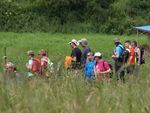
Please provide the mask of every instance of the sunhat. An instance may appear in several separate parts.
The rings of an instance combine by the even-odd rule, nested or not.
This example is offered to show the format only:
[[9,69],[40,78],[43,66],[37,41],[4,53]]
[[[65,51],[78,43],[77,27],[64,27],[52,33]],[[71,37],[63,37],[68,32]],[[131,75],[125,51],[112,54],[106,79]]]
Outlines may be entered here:
[[72,43],[76,45],[77,47],[79,45],[78,41],[76,39],[72,39],[69,43],[70,45]]
[[82,39],[78,41],[80,45],[81,44],[82,46],[86,46],[84,47],[88,46],[88,42],[86,38],[82,38]]

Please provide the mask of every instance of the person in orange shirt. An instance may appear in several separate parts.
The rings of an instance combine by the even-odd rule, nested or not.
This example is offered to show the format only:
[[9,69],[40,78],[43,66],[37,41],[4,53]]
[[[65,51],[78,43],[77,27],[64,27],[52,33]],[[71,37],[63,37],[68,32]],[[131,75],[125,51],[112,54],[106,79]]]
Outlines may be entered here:
[[125,40],[125,47],[130,53],[130,54],[127,60],[127,73],[132,74],[133,74],[135,66],[135,50],[134,49],[131,45],[131,41],[127,40],[126,42]]

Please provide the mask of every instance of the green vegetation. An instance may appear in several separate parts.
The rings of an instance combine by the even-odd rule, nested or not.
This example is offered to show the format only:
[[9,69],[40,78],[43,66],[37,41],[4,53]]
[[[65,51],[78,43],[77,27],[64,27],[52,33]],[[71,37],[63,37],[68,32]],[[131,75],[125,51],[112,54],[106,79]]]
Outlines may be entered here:
[[[148,53],[146,56],[146,65],[142,66],[139,80],[129,77],[125,84],[117,83],[115,80],[115,76],[113,81],[109,83],[99,83],[93,82],[89,83],[85,82],[79,77],[73,77],[70,73],[69,75],[63,70],[62,70],[54,76],[47,80],[37,80],[27,81],[25,78],[21,83],[17,84],[13,83],[5,84],[3,82],[2,75],[0,78],[0,113],[78,113],[140,113],[149,113],[150,109],[150,75],[149,73],[150,57]],[[73,38],[79,39],[86,36],[93,51],[101,51],[105,59],[107,59],[112,62],[111,56],[111,52],[113,49],[113,45],[112,41],[114,37],[121,37],[122,43],[127,39],[136,39],[136,36],[120,36],[100,34],[60,34],[38,33],[0,33],[0,56],[2,59],[3,53],[3,48],[8,45],[7,51],[7,55],[9,60],[14,62],[18,67],[19,72],[22,73],[22,76],[25,76],[26,72],[25,66],[27,59],[26,55],[26,51],[30,49],[34,50],[36,52],[40,49],[49,49],[49,56],[51,60],[55,62],[56,66],[58,62],[63,63],[63,60],[66,55],[70,54],[71,49],[69,47],[68,42]],[[146,39],[143,35],[140,39],[140,43],[145,43]],[[2,71],[2,65],[1,67],[1,73]]]
[[74,33],[90,33],[88,32],[96,33],[103,32],[101,33],[124,34],[131,34],[133,31],[133,26],[149,24],[150,20],[150,12],[149,14],[150,6],[150,1],[148,0],[93,0],[0,0],[0,31],[29,32],[39,31],[46,32],[51,32]]
[[[117,37],[121,38],[122,43],[127,39],[132,40],[137,40],[135,35],[127,36],[125,35],[134,33],[133,26],[150,24],[150,0],[76,0],[0,0],[0,61],[2,65],[0,67],[0,113],[150,113],[150,75],[149,71],[150,59],[150,54],[146,53],[146,65],[141,66],[140,77],[126,76],[126,83],[124,84],[115,81],[115,75],[113,79],[110,83],[104,82],[102,83],[93,81],[89,83],[82,80],[82,76],[74,77],[72,73],[67,73],[63,68],[63,62],[66,55],[70,55],[71,48],[69,47],[68,43],[72,38],[79,39],[86,37],[88,40],[92,50],[102,52],[104,59],[107,59],[112,65],[113,63],[111,56],[114,47],[113,42],[113,38]],[[58,68],[52,76],[48,79],[38,79],[34,78],[30,80],[26,79],[27,71],[25,67],[27,60],[26,52],[29,50],[33,50],[37,53],[39,49],[44,49],[48,50],[50,59],[54,62],[55,68]],[[6,84],[3,79],[3,64],[4,48],[7,47],[7,56],[10,61],[16,64],[18,71],[22,76],[22,80],[18,83],[9,81]],[[145,44],[146,40],[145,36],[141,36],[140,40],[141,44]],[[101,33],[117,34],[119,35],[106,35]],[[16,32],[18,33],[11,33]]]

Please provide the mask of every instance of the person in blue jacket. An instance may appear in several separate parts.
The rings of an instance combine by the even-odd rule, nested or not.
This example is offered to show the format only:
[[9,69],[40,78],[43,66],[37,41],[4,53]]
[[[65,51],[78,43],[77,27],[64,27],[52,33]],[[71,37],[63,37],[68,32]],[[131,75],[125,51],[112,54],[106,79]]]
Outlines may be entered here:
[[90,51],[87,55],[87,60],[85,65],[84,76],[84,80],[88,80],[89,81],[94,79],[94,65],[95,67],[94,54],[91,52]]

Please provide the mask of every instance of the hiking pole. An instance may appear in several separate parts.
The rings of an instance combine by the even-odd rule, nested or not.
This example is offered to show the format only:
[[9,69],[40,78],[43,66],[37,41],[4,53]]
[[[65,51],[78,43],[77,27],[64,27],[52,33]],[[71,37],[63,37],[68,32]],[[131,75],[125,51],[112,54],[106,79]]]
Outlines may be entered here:
[[4,51],[3,64],[3,68],[5,74],[6,70],[5,69],[7,68],[5,68],[7,61],[7,51],[6,53],[7,49],[8,48],[4,47]]
[[4,63],[6,66],[7,60],[7,51],[6,53],[7,49],[8,48],[4,47]]

